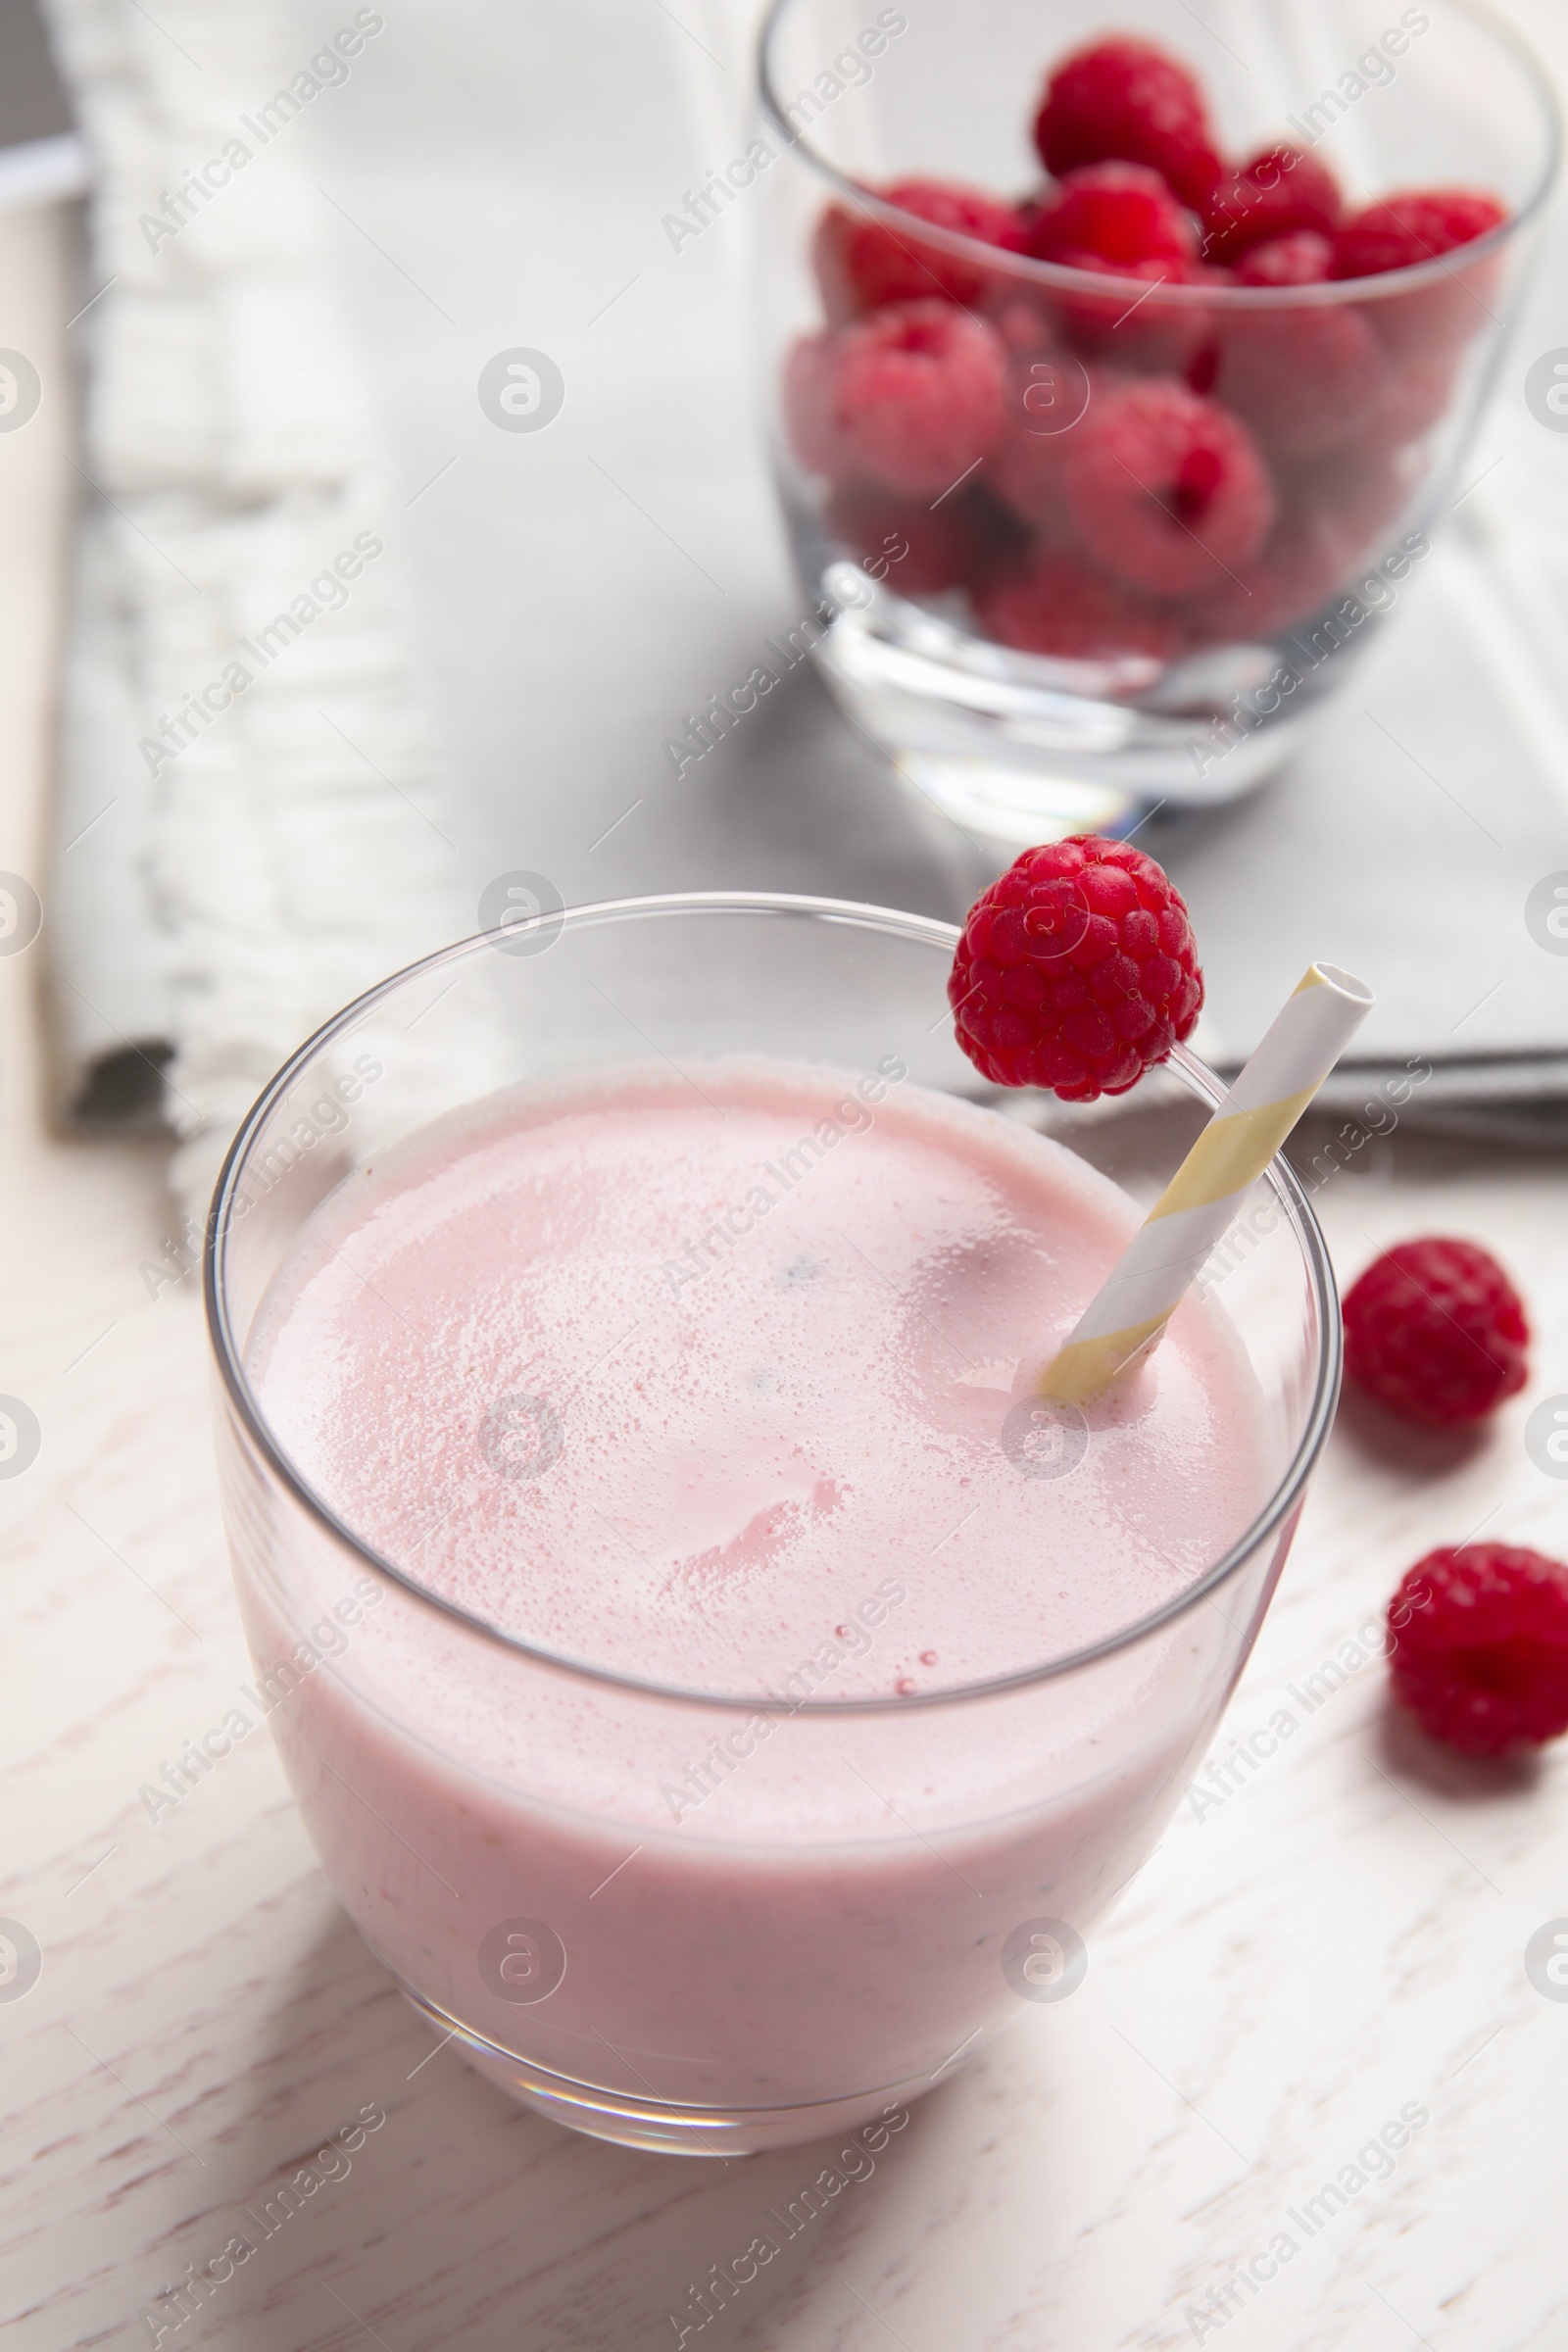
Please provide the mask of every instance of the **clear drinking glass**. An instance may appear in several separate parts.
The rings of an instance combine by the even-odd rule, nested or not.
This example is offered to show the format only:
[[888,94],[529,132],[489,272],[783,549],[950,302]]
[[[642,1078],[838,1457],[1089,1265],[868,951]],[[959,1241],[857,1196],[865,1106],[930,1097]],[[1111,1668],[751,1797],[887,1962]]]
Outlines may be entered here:
[[[223,1507],[256,1683],[311,1836],[347,1912],[410,1999],[475,2067],[520,2100],[590,2134],[685,2153],[745,2151],[801,2140],[899,2109],[1031,2003],[1072,1991],[1084,1969],[1083,1936],[1156,1842],[1240,1672],[1281,1569],[1337,1396],[1341,1323],[1326,1248],[1298,1181],[1282,1160],[1260,1178],[1213,1266],[1213,1294],[1255,1382],[1265,1499],[1246,1534],[1164,1608],[1076,1655],[1017,1655],[983,1685],[842,1701],[804,1680],[740,1690],[666,1687],[516,1638],[420,1586],[418,1556],[382,1558],[313,1491],[270,1427],[247,1364],[259,1307],[307,1220],[342,1180],[425,1125],[504,1087],[534,1088],[658,1054],[689,1073],[735,1054],[863,1073],[897,1056],[916,1084],[991,1105],[1062,1142],[1147,1206],[1223,1091],[1183,1048],[1126,1098],[1083,1108],[986,1087],[956,1045],[945,991],[957,932],[914,915],[822,900],[718,894],[577,907],[462,943],[385,982],[329,1022],[272,1080],[239,1133],[214,1198],[206,1268]],[[577,1404],[516,1420],[505,1436],[533,1468],[569,1446],[556,1473],[593,1483],[596,1435]],[[1025,1476],[1071,1475],[1071,1436],[1047,1417],[1027,1442]],[[665,1788],[705,1789],[672,1815]],[[479,1409],[459,1449],[488,1442]]]
[[[849,716],[888,752],[905,782],[1006,854],[1058,832],[1124,830],[1154,803],[1211,806],[1245,793],[1280,763],[1411,586],[1450,508],[1558,159],[1557,109],[1541,71],[1506,24],[1463,0],[1233,0],[1216,14],[1174,0],[964,0],[908,11],[861,0],[774,0],[761,39],[759,140],[749,152],[757,331],[777,481],[806,605],[797,629]],[[1350,210],[1402,189],[1455,185],[1493,193],[1510,217],[1487,237],[1419,267],[1342,282],[1253,287],[1203,265],[1201,282],[1114,278],[1029,259],[922,222],[874,193],[914,177],[963,183],[1022,202],[1047,185],[1028,129],[1047,67],[1111,30],[1149,37],[1195,69],[1209,89],[1225,154],[1238,162],[1282,141],[1335,172]],[[872,283],[963,323],[971,381],[964,417],[928,447],[841,371]],[[1133,478],[1144,460],[1122,433],[1089,447],[1130,386],[1154,384],[1218,403],[1249,477],[1222,518],[1204,480]],[[1179,526],[1152,549],[1127,520],[1128,503],[1159,498]]]

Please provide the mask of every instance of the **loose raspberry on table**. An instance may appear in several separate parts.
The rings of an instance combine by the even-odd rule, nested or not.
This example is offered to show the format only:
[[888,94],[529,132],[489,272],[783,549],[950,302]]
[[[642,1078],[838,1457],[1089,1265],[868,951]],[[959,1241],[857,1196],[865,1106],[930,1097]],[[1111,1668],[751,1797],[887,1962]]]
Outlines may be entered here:
[[1477,1421],[1525,1385],[1530,1333],[1523,1303],[1503,1270],[1485,1249],[1463,1240],[1432,1236],[1401,1244],[1377,1258],[1361,1275],[1344,1300],[1347,1376],[1397,1415],[1426,1424],[1454,1425]]
[[1152,43],[1128,36],[1113,36],[1091,44],[1056,67],[1048,80],[1034,128],[1035,145],[1048,171],[1058,177],[1081,166],[1116,159],[1144,165],[1159,172],[1185,204],[1200,213],[1224,170],[1200,86],[1188,68]]
[[1327,281],[1331,277],[1334,255],[1333,241],[1326,235],[1310,229],[1300,229],[1252,246],[1240,258],[1235,272],[1237,282],[1250,285],[1292,286]]
[[1143,266],[1159,263],[1173,279],[1197,259],[1197,238],[1190,219],[1156,172],[1133,163],[1105,162],[1065,172],[1058,195],[1032,213],[1024,232],[1026,250],[1033,258],[1071,267],[1104,270],[1114,274],[1147,273]]
[[1493,231],[1508,218],[1506,208],[1489,193],[1462,189],[1401,191],[1368,205],[1340,223],[1335,238],[1334,277],[1352,280],[1416,266],[1456,250]]
[[967,308],[979,303],[994,283],[983,266],[919,234],[921,222],[1007,251],[1021,251],[1023,233],[1016,208],[983,191],[937,180],[908,177],[878,191],[883,202],[909,216],[907,223],[893,224],[842,205],[829,206],[819,221],[813,247],[814,268],[829,320],[835,324],[895,302],[938,297]]
[[1276,500],[1269,472],[1247,426],[1219,405],[1169,379],[1153,379],[1113,388],[1093,404],[1074,437],[1078,445],[1066,486],[1070,514],[1088,554],[1104,569],[1150,594],[1174,597],[1213,588],[1227,571],[1235,572],[1259,552],[1275,519]]
[[1124,1092],[1191,1033],[1203,1000],[1203,985],[1186,906],[1156,862],[1129,844],[1083,835],[1026,851],[970,907],[948,985],[959,1044],[982,1074],[996,1085],[1043,1087],[1076,1102]]
[[976,612],[985,632],[1015,650],[1056,659],[1098,662],[1133,658],[1163,664],[1181,650],[1182,630],[1168,612],[1146,604],[1125,587],[1096,572],[1067,553],[1041,553],[1027,569],[1000,577],[976,595]]
[[988,453],[1005,418],[1002,400],[1003,347],[989,325],[939,300],[891,304],[859,321],[797,343],[785,367],[785,414],[792,446],[803,466],[838,482],[859,479],[907,495],[932,497],[951,488]]
[[1321,160],[1287,144],[1264,151],[1220,181],[1204,210],[1204,256],[1217,264],[1234,264],[1256,245],[1300,231],[1331,233],[1342,217],[1343,199],[1337,181]]
[[1388,1611],[1392,1691],[1428,1734],[1470,1755],[1495,1755],[1526,1743],[1540,1744],[1568,1730],[1568,1566],[1530,1549],[1490,1543],[1434,1550],[1406,1573]]

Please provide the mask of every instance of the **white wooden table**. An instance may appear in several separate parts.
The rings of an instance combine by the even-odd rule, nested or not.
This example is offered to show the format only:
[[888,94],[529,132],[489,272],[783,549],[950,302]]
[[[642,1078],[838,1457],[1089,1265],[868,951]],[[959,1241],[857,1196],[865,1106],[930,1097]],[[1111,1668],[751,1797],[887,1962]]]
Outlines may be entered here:
[[[1342,1422],[1219,1754],[1286,1708],[1296,1729],[1220,1805],[1182,1814],[1093,1947],[1087,1983],[928,2096],[876,2165],[693,2342],[792,2352],[1098,2352],[1213,2340],[1284,2352],[1525,2352],[1568,2343],[1568,2268],[1563,2253],[1568,2012],[1526,1980],[1526,1939],[1568,1906],[1567,1755],[1523,1770],[1438,1760],[1390,1720],[1375,1659],[1335,1689],[1322,1673],[1422,1550],[1476,1530],[1564,1551],[1568,1493],[1531,1465],[1521,1435],[1532,1402],[1568,1385],[1568,1251],[1561,1164],[1397,1136],[1328,1184],[1319,1202],[1344,1270],[1412,1230],[1458,1229],[1491,1242],[1526,1282],[1540,1327],[1531,1387],[1479,1445],[1385,1445]],[[720,2167],[647,2157],[575,2138],[511,2106],[432,2040],[348,1929],[312,1854],[270,1746],[250,1740],[155,1826],[136,1793],[247,1678],[215,1501],[197,1281],[146,1282],[173,1230],[156,1148],[57,1141],[40,1115],[35,954],[0,957],[0,1171],[8,1276],[0,1325],[0,1390],[31,1404],[43,1431],[38,1459],[1,1487],[5,1792],[0,1906],[42,1949],[39,1981],[0,2009],[0,2343],[46,2352],[137,2341],[315,2352],[374,2340],[389,2352],[672,2346],[693,2281],[748,2245],[764,2205],[786,2205],[832,2150],[795,2150]],[[44,415],[0,449],[0,867],[36,874],[65,480],[60,420]],[[367,2108],[387,2119],[302,2209],[264,2238],[254,2221],[279,2184]],[[57,333],[49,233],[40,223],[11,254],[7,342]],[[162,2295],[239,2236],[259,2242],[229,2279],[179,2308]],[[1395,2158],[1354,2160],[1388,2124],[1408,2133]]]

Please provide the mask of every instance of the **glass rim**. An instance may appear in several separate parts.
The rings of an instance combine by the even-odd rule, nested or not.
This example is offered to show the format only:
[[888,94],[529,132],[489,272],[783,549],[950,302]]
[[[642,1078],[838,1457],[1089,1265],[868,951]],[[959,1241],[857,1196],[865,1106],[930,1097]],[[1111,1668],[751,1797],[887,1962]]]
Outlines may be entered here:
[[[367,990],[320,1025],[279,1067],[247,1112],[226,1153],[208,1211],[203,1255],[203,1291],[210,1345],[226,1398],[248,1440],[296,1505],[351,1556],[414,1599],[464,1626],[469,1633],[549,1670],[649,1698],[738,1713],[839,1717],[975,1703],[1062,1678],[1144,1642],[1216,1592],[1285,1527],[1298,1507],[1334,1420],[1342,1374],[1343,1337],[1337,1286],[1326,1243],[1298,1176],[1279,1153],[1263,1171],[1300,1250],[1319,1328],[1314,1388],[1295,1450],[1258,1513],[1227,1550],[1175,1597],[1116,1632],[1063,1656],[972,1683],[925,1692],[786,1702],[776,1693],[737,1693],[691,1690],[573,1658],[491,1623],[420,1582],[358,1534],[306,1480],[270,1428],[249,1381],[230,1316],[225,1265],[242,1180],[270,1113],[317,1055],[335,1039],[351,1034],[378,1005],[409,985],[535,927],[579,931],[625,920],[732,914],[795,915],[863,929],[918,946],[956,951],[959,927],[932,918],[867,904],[796,894],[716,891],[654,895],[592,903],[496,926],[421,957]],[[1225,1083],[1180,1043],[1167,1058],[1190,1092],[1213,1107],[1224,1098]]]
[[1085,270],[1009,252],[960,232],[926,223],[829,164],[803,133],[792,130],[775,87],[772,50],[784,19],[802,0],[770,0],[756,45],[756,96],[767,122],[827,185],[865,217],[897,232],[902,224],[917,221],[919,242],[992,272],[1062,293],[1112,300],[1111,288],[1147,285],[1138,307],[1241,310],[1308,307],[1389,300],[1459,275],[1501,250],[1538,218],[1551,194],[1561,164],[1564,142],[1563,113],[1551,82],[1530,43],[1485,0],[1443,0],[1459,16],[1468,19],[1513,56],[1534,90],[1546,147],[1538,180],[1515,211],[1486,235],[1428,261],[1371,276],[1288,287],[1166,283]]

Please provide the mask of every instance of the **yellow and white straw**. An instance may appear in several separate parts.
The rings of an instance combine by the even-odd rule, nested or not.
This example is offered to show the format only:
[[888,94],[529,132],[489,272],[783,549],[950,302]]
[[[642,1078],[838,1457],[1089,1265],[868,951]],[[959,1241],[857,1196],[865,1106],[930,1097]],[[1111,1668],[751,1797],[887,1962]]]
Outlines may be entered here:
[[1331,964],[1313,963],[1277,1016],[1112,1272],[1041,1380],[1039,1395],[1057,1402],[1079,1403],[1108,1388],[1155,1347],[1173,1312],[1246,1197],[1321,1087],[1374,1003],[1372,993],[1360,980]]

